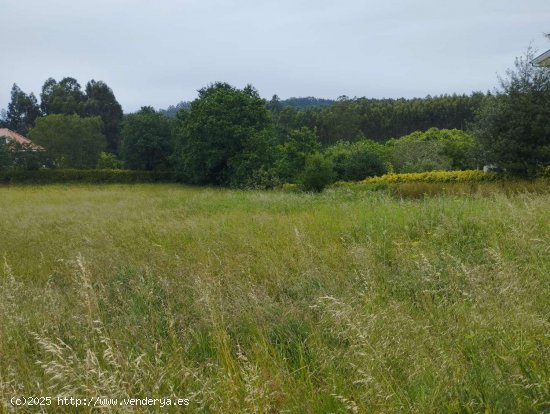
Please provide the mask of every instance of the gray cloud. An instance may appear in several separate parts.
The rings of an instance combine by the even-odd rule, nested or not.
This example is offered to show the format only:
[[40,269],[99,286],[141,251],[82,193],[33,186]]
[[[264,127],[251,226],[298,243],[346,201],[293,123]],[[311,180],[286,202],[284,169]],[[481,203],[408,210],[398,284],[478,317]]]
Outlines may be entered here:
[[3,35],[0,41],[3,62],[0,66],[0,108],[8,106],[10,87],[15,81],[24,91],[39,94],[42,83],[49,77],[73,76],[83,84],[90,79],[102,80],[111,86],[126,111],[133,111],[144,105],[163,107],[196,97],[197,89],[219,79],[241,87],[251,82],[266,98],[277,92],[281,97],[299,96],[336,97],[341,95],[377,97],[407,97],[491,90],[497,83],[496,74],[504,72],[530,43],[541,51],[550,48],[550,44],[541,34],[549,30],[550,4],[547,0],[465,0],[460,2],[427,0],[414,1],[396,0],[374,1],[281,0],[277,1],[161,0],[154,2],[139,0],[97,0],[93,2],[69,1],[2,0],[1,10]]

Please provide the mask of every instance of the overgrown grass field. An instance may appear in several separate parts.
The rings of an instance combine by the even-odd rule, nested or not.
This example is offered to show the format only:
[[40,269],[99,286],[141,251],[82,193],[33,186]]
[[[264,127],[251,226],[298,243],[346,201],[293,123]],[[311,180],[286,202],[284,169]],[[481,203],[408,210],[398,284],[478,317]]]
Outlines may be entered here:
[[[155,410],[179,412],[340,413],[544,412],[550,410],[550,193],[499,192],[463,195],[444,194],[416,199],[393,193],[331,189],[320,195],[292,193],[189,188],[170,184],[138,185],[63,185],[0,188],[0,406],[9,411],[12,396],[135,397],[188,397],[189,407]],[[47,412],[64,411],[60,407],[48,407]],[[109,407],[101,412],[117,411],[123,408]],[[38,412],[34,406],[19,411]]]

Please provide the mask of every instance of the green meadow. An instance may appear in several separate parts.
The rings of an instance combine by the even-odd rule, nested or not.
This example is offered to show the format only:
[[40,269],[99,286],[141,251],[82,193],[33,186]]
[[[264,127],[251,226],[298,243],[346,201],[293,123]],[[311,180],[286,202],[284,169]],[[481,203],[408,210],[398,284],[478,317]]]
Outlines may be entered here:
[[[286,413],[533,413],[550,411],[550,191],[493,192],[409,197],[390,191],[367,191],[339,188],[316,194],[195,188],[171,184],[112,185],[72,185],[0,187],[0,411],[11,411],[10,399],[15,396],[139,398],[189,398],[188,407],[136,407],[137,412]],[[57,407],[42,407],[45,412],[128,412],[128,408]],[[17,412],[39,412],[40,408],[26,406]]]

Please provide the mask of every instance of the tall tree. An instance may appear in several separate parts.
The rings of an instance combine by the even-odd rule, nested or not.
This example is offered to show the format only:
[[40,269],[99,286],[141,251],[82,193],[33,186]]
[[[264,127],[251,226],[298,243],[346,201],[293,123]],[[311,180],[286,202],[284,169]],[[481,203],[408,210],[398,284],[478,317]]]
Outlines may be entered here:
[[[226,83],[215,83],[199,91],[199,97],[192,103],[189,111],[179,132],[176,156],[177,170],[181,177],[191,183],[240,186],[244,178],[263,168],[267,168],[272,161],[273,153],[274,144],[271,117],[265,103],[254,88],[250,86],[240,90]],[[254,147],[263,149],[255,153],[249,150]]]
[[119,148],[120,136],[120,128],[123,116],[122,108],[116,99],[112,90],[107,84],[102,81],[91,80],[86,84],[85,91],[86,93],[84,107],[81,115],[86,116],[100,116],[103,122],[103,133],[107,140],[107,150],[113,153],[117,153]]
[[41,108],[44,115],[59,114],[63,114],[70,115],[75,114],[82,115],[84,108],[84,102],[86,98],[85,94],[82,92],[81,87],[77,80],[71,77],[65,77],[58,83],[55,79],[51,78],[47,79],[42,87],[41,100]]
[[474,131],[484,150],[487,162],[496,164],[512,173],[523,175],[533,174],[538,169],[550,163],[550,68],[537,67],[531,64],[535,54],[529,48],[525,55],[516,59],[515,68],[508,71],[506,78],[500,78],[500,88],[495,97],[487,98],[479,114]]
[[152,107],[142,107],[140,111],[134,114],[127,115],[123,121],[122,126],[122,155],[126,168],[141,170],[165,170],[170,168],[170,160],[173,150],[173,144],[171,120],[165,116],[157,112]]
[[40,114],[40,110],[36,98],[33,93],[27,95],[15,84],[14,84],[11,91],[11,98],[6,115],[5,123],[6,127],[21,134],[26,135],[28,131],[34,124],[36,119]]
[[54,114],[37,119],[35,128],[31,129],[29,135],[32,140],[45,148],[48,154],[55,161],[56,165],[65,168],[95,168],[98,162],[100,154],[106,147],[106,139],[101,132],[103,125],[100,117],[81,118],[77,115]]

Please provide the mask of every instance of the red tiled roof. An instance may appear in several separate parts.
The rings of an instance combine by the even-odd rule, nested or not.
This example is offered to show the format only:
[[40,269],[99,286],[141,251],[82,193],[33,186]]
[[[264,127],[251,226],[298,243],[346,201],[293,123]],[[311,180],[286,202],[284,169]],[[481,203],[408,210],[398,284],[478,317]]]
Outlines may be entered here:
[[45,149],[42,146],[32,143],[32,141],[22,135],[7,128],[0,128],[0,137],[5,137],[10,140],[14,141],[24,146],[29,148],[34,151],[41,151]]

